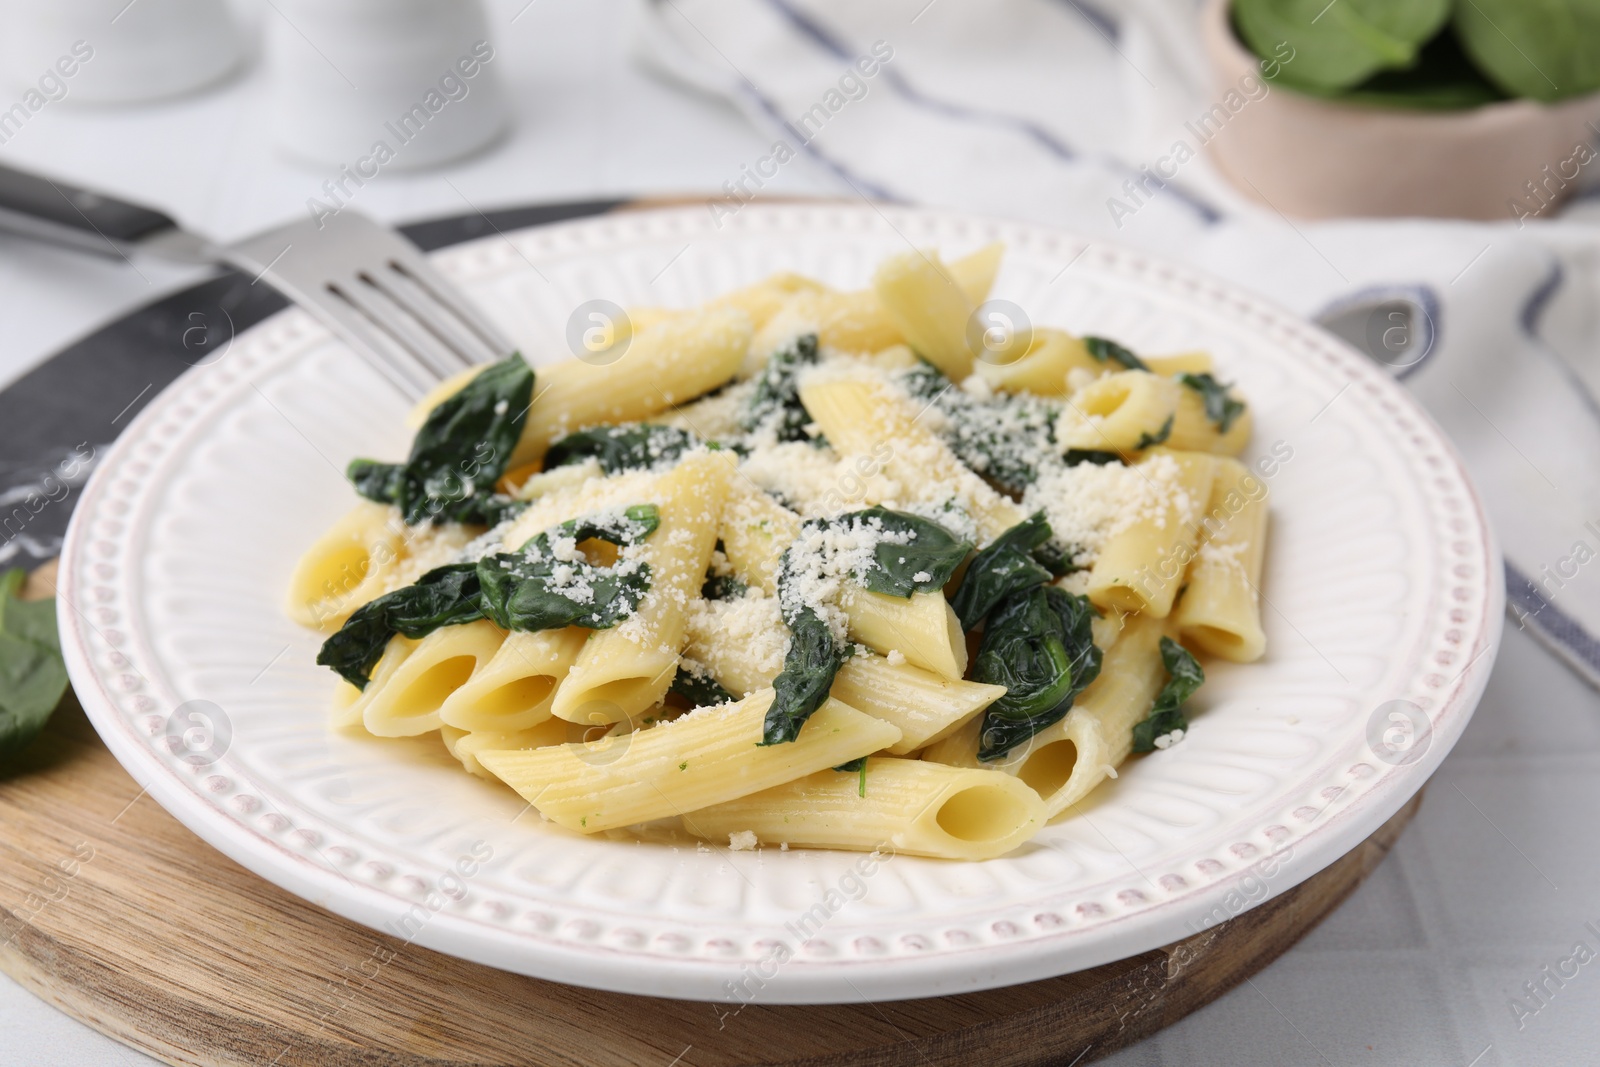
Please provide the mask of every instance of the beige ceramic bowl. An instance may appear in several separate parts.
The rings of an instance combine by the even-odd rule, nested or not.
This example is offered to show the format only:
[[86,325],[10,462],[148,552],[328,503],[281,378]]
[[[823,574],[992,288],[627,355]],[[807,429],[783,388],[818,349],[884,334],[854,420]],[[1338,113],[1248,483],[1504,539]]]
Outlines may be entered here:
[[1406,111],[1332,103],[1275,87],[1261,95],[1259,60],[1237,40],[1229,20],[1230,0],[1210,0],[1204,13],[1202,35],[1215,77],[1215,101],[1243,101],[1206,143],[1214,162],[1241,191],[1287,214],[1309,218],[1344,216],[1414,216],[1514,219],[1540,216],[1594,175],[1585,172],[1600,166],[1590,143],[1600,131],[1600,93],[1550,105],[1518,99],[1455,112]]

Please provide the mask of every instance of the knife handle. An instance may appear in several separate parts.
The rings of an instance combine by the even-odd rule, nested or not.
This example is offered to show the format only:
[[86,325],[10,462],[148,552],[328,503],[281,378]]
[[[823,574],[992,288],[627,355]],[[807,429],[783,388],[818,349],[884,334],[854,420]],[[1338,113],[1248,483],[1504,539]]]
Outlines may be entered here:
[[123,247],[165,230],[177,230],[177,223],[167,214],[67,183],[0,165],[0,230],[115,258],[124,255]]

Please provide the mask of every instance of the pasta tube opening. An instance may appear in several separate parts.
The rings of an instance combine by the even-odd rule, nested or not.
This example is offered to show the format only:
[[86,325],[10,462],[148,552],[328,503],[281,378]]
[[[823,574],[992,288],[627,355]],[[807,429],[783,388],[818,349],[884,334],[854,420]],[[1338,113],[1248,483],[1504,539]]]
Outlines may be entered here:
[[986,783],[968,787],[955,792],[940,805],[935,816],[935,822],[944,832],[961,841],[972,844],[987,844],[1005,839],[1013,835],[1020,824],[1027,824],[1031,814],[1029,806],[1012,790]]
[[377,736],[411,736],[429,732],[441,726],[440,708],[471,678],[480,665],[489,662],[503,642],[505,633],[486,620],[439,629],[422,640],[400,663],[393,676],[380,684],[376,672],[367,690],[377,688],[363,709],[363,722],[369,732]]
[[1064,738],[1047,744],[1031,752],[1016,772],[1019,778],[1043,797],[1049,798],[1061,790],[1071,778],[1078,762],[1078,747],[1073,740]]
[[1137,451],[1166,439],[1179,405],[1181,387],[1172,381],[1143,371],[1125,371],[1097,379],[1076,392],[1062,418],[1057,436],[1066,447],[1096,450]]

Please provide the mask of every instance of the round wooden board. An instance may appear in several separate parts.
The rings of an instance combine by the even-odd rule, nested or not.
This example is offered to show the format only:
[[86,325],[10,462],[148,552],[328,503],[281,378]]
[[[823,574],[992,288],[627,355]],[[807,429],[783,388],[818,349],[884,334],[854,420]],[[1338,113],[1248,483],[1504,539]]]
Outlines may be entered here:
[[0,968],[36,995],[109,1035],[174,1065],[570,1065],[646,1067],[783,1064],[919,1067],[1085,1063],[1173,1023],[1261,969],[1335,908],[1383,858],[1420,803],[1420,794],[1358,849],[1298,887],[1182,942],[1089,971],[1011,988],[929,1000],[802,1007],[721,1005],[624,996],[521,977],[414,947],[334,916],[253,875],[208,847],[151,800],[112,758],[70,695],[47,730],[0,784]]

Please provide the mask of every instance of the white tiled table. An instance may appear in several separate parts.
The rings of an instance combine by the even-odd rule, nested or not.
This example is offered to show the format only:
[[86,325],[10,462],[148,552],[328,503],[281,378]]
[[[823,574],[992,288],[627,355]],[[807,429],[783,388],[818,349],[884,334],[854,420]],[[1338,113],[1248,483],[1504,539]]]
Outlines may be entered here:
[[[1509,1000],[1581,941],[1600,951],[1583,924],[1600,919],[1600,700],[1513,626],[1475,720],[1430,787],[1425,804],[1391,856],[1336,914],[1246,986],[1106,1063],[1210,1065],[1576,1065],[1600,1062],[1600,958],[1584,967],[1518,1028]],[[626,7],[616,0],[493,0],[499,73],[507,80],[519,120],[511,137],[494,151],[437,175],[384,174],[359,193],[358,207],[382,218],[403,220],[539,201],[715,189],[766,150],[767,140],[724,104],[655,83],[631,67],[625,55]],[[0,150],[0,161],[40,169],[164,206],[190,224],[226,238],[297,215],[327,175],[277,159],[263,129],[260,73],[252,71],[210,95],[137,109],[49,107]],[[103,261],[0,240],[0,382],[8,381],[69,340],[197,276],[189,271]],[[52,1009],[0,975],[0,1067],[154,1063]],[[767,193],[844,193],[828,174],[799,165],[784,169]]]

